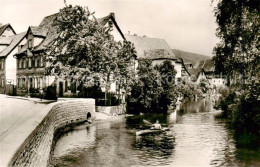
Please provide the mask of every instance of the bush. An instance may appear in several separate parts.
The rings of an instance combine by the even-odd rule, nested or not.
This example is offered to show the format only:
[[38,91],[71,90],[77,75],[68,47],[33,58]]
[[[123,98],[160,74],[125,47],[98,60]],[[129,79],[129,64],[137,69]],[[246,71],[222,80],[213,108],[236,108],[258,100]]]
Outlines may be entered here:
[[247,94],[243,94],[240,98],[240,100],[237,106],[236,110],[234,110],[234,115],[233,122],[232,122],[237,131],[241,133],[245,133],[243,132],[249,133],[260,134],[260,112],[259,114],[260,108],[260,104],[258,100],[256,99],[252,99],[247,97]]
[[223,110],[223,113],[222,118],[227,118],[232,124],[236,131],[240,134],[245,133],[260,134],[260,109],[259,92],[260,94],[259,87],[259,83],[256,84],[252,83],[253,84],[248,84],[246,88],[241,89],[240,87],[236,87],[232,86],[229,90],[223,90],[221,91],[222,95],[220,102],[218,106]]

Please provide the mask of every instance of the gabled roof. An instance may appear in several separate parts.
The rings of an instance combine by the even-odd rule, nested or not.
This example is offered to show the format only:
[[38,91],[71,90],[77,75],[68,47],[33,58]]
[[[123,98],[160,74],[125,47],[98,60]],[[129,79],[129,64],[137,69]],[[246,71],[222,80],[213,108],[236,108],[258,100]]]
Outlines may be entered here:
[[111,20],[122,37],[124,40],[125,38],[125,37],[117,23],[115,18],[115,14],[114,13],[110,13],[109,15],[102,18],[99,18],[97,19],[98,23],[104,26],[110,21],[108,20]]
[[0,37],[0,45],[9,45],[12,41],[13,37],[12,36],[10,37]]
[[204,61],[204,60],[197,62],[192,70],[191,68],[190,71],[191,75],[193,75],[197,77],[202,70],[203,69]]
[[187,68],[186,67],[182,58],[179,58],[179,60],[180,60],[182,65],[184,69],[188,74],[190,77],[191,75],[191,74]]
[[214,62],[210,59],[208,60],[203,60],[199,62],[195,65],[194,69],[190,69],[191,74],[197,76],[202,72],[204,72],[206,74],[210,74],[214,73]]
[[129,35],[125,34],[125,36],[126,40],[132,42],[134,45],[137,52],[137,57],[140,58],[144,58],[146,57],[145,53],[149,52],[153,52],[153,50],[164,50],[164,53],[167,53],[167,57],[169,57],[172,59],[177,59],[177,58],[167,43],[164,39],[155,38],[143,37],[135,35]]
[[35,36],[46,37],[47,33],[47,30],[43,29],[39,28],[41,27],[34,26],[30,26],[28,30],[28,31],[31,30],[32,34]]
[[[39,44],[40,45],[34,47],[33,50],[34,52],[38,51],[45,50],[57,36],[58,35],[56,26],[54,23],[56,19],[59,15],[61,13],[56,13],[45,17],[42,21],[39,26],[30,26],[27,32],[28,34],[29,30],[31,30],[34,36],[38,36],[46,38]],[[113,13],[111,13],[107,16],[96,20],[98,21],[98,22],[104,26],[111,18],[111,20],[123,38],[124,40],[125,38],[119,27],[116,22],[115,17]],[[18,54],[25,52],[27,50],[27,46],[25,45]]]
[[16,33],[10,24],[4,24],[6,25],[2,25],[0,28],[0,37],[8,27],[14,32],[15,35]]
[[206,72],[207,71],[213,72],[215,70],[214,65],[214,61],[213,63],[212,59],[208,59],[210,60],[205,60],[204,63],[203,68]]
[[[26,34],[27,36],[30,30],[34,36],[41,37],[45,38],[42,43],[41,43],[32,50],[35,51],[39,51],[45,49],[46,49],[51,41],[56,37],[57,33],[53,33],[55,32],[53,31],[57,32],[56,31],[53,24],[58,14],[59,13],[56,13],[49,16],[46,16],[42,21],[39,26],[29,26],[29,27]],[[24,46],[17,54],[19,54],[23,53],[27,51],[27,42]]]
[[24,32],[13,36],[11,36],[12,40],[10,44],[9,43],[9,47],[8,45],[4,50],[0,52],[0,57],[5,57],[9,55],[15,48],[24,38],[26,34],[26,32]]

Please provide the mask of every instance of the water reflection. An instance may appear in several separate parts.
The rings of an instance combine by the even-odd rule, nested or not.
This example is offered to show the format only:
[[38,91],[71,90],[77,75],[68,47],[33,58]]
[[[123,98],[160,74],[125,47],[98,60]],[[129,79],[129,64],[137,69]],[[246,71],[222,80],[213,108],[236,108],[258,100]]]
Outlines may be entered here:
[[[217,166],[260,166],[260,152],[259,145],[255,145],[254,149],[250,148],[248,144],[242,146],[238,145],[238,141],[234,136],[233,131],[229,129],[224,121],[215,119],[210,99],[205,98],[194,102],[186,102],[182,107],[182,113],[158,114],[135,116],[113,122],[105,122],[93,125],[83,125],[78,127],[73,131],[66,134],[59,139],[55,148],[53,162],[54,166],[114,166],[118,167],[125,166]],[[144,119],[154,123],[157,119],[165,126],[171,127],[167,133],[145,135],[140,137],[135,135],[135,130],[150,127],[143,122]]]
[[172,160],[170,158],[172,155],[174,151],[174,147],[175,143],[174,141],[174,137],[168,134],[164,133],[160,135],[152,135],[152,134],[144,136],[137,136],[133,146],[135,150],[139,150],[134,154],[138,155],[140,162],[141,160],[144,164],[146,161],[146,165],[156,166],[161,165],[159,166],[170,164]]

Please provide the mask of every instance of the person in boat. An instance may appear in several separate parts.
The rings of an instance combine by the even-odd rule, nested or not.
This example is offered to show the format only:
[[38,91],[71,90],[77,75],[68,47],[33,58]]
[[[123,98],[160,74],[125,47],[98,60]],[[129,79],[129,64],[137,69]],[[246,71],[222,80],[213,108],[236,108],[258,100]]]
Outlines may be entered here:
[[155,124],[153,124],[152,129],[160,129],[158,130],[162,129],[161,125],[158,120],[157,120]]

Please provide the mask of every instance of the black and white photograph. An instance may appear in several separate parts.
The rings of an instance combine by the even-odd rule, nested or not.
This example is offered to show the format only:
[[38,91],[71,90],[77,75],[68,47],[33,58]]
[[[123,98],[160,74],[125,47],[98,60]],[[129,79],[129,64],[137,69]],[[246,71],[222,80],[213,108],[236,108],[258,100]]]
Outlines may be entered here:
[[164,167],[260,167],[260,0],[255,0],[0,0],[0,167]]

